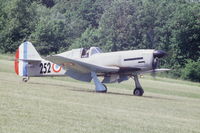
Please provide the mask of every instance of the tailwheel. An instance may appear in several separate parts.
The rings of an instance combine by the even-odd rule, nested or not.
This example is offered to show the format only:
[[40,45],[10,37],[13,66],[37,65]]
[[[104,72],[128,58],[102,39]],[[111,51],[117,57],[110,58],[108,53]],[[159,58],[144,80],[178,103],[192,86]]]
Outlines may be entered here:
[[30,77],[25,77],[21,80],[24,82],[28,82],[29,78]]
[[145,91],[141,88],[135,88],[133,92],[134,95],[137,96],[142,96],[144,92]]

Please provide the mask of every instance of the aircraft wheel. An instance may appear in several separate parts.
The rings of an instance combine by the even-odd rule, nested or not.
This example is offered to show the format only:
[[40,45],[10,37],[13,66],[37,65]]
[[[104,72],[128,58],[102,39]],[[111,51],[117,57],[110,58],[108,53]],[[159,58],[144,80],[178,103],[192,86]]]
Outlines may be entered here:
[[133,92],[134,95],[137,96],[142,96],[144,92],[145,91],[141,88],[135,88]]
[[30,77],[26,77],[21,80],[24,82],[28,82],[29,78]]

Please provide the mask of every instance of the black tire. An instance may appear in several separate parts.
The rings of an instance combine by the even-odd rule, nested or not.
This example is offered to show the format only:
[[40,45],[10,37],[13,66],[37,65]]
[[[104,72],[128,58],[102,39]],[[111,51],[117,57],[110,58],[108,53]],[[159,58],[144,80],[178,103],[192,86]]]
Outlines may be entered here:
[[21,80],[24,82],[28,82],[29,78],[30,77],[25,77]]
[[138,96],[142,96],[144,92],[145,91],[141,88],[135,88],[133,92],[133,95]]
[[27,82],[29,80],[27,78],[23,78],[22,80],[23,82]]

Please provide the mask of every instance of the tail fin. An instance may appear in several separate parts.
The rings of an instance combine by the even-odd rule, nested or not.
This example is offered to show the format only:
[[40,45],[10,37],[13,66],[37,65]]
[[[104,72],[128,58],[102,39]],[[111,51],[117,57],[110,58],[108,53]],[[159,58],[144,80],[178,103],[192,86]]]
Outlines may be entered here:
[[25,41],[27,42],[22,43],[19,47],[19,54],[20,52],[19,56],[19,60],[23,60],[26,61],[24,60],[33,61],[37,61],[42,59],[39,54],[34,47],[31,42]]
[[19,47],[16,52],[15,57],[15,71],[17,75],[23,76],[27,76],[27,66],[29,62],[40,62],[42,59],[39,54],[34,47],[31,42],[25,41],[27,42],[23,42]]

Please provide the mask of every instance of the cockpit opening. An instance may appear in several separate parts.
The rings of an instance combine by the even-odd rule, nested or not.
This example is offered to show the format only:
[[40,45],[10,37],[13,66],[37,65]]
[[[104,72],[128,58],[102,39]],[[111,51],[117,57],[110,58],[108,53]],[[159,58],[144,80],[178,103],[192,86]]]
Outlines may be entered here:
[[81,58],[88,58],[89,56],[89,49],[83,48],[81,56]]
[[95,54],[103,53],[102,52],[102,50],[100,48],[96,47],[92,47],[88,49],[86,48],[84,48],[82,49],[81,58],[87,58]]

